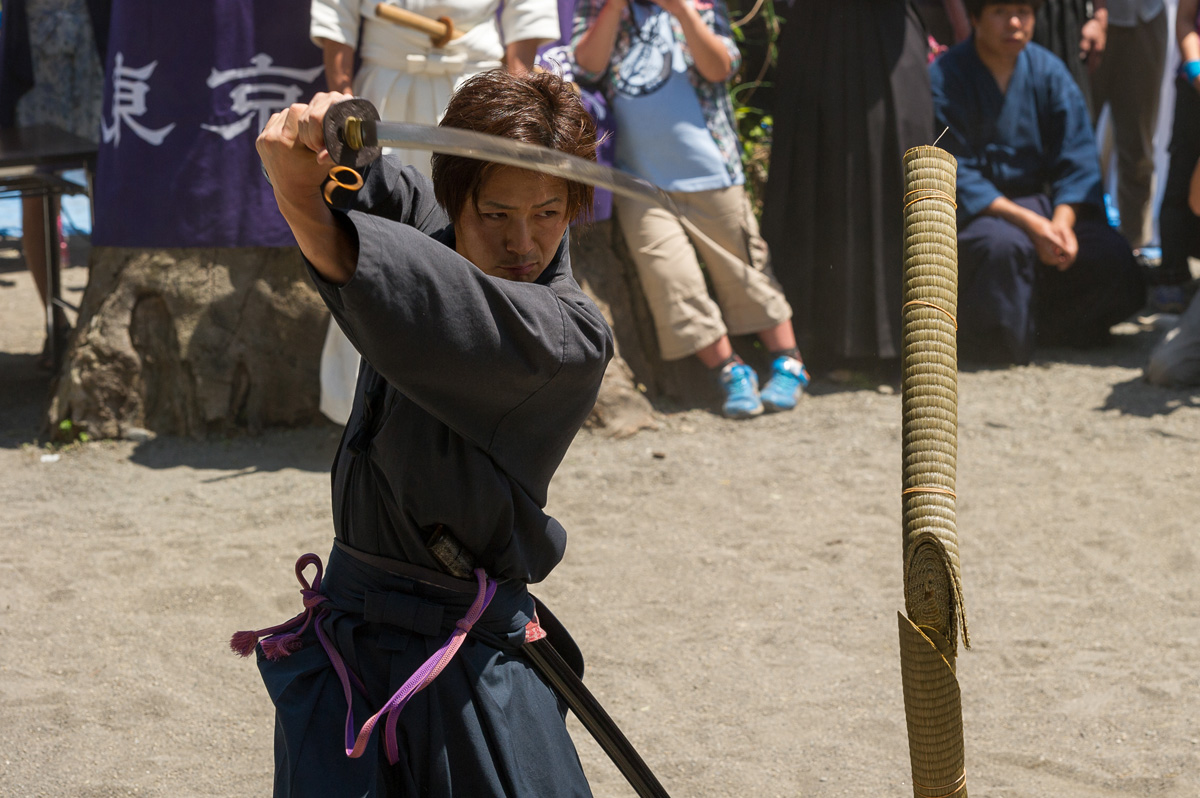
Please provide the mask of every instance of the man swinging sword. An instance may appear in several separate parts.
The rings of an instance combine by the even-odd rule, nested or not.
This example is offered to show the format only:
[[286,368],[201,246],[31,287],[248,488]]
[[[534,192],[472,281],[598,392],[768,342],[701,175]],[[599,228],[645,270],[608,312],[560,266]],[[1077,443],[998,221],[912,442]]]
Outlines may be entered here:
[[[234,635],[233,647],[246,655],[257,646],[259,669],[276,708],[275,796],[587,796],[591,793],[564,723],[564,711],[548,680],[572,703],[570,680],[553,651],[532,643],[546,634],[526,585],[544,579],[563,555],[566,530],[543,510],[552,475],[592,407],[614,344],[606,321],[570,275],[567,226],[591,205],[591,186],[532,171],[444,154],[434,155],[432,182],[387,156],[366,168],[357,193],[335,189],[328,204],[322,191],[332,163],[323,131],[326,114],[344,95],[322,94],[273,116],[256,144],[281,212],[295,235],[313,280],[335,319],[363,356],[352,412],[331,470],[335,544],[325,569],[314,554],[297,562],[306,611],[282,626]],[[595,127],[574,94],[558,77],[543,73],[516,77],[496,70],[473,77],[451,99],[441,126],[488,133],[594,161]],[[665,795],[651,774],[642,795]]]

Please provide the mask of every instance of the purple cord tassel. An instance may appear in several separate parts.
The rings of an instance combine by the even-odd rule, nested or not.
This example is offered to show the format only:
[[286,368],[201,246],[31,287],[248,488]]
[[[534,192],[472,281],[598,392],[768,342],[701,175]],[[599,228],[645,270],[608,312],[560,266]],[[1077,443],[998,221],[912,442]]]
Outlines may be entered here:
[[[308,552],[298,559],[295,566],[296,577],[302,586],[301,592],[305,608],[300,614],[281,624],[256,631],[239,631],[232,634],[229,647],[238,655],[248,658],[261,638],[263,653],[267,658],[274,661],[292,654],[301,647],[301,636],[307,629],[313,618],[314,610],[327,600],[320,592],[320,584],[323,573],[323,565],[319,556]],[[310,565],[314,565],[317,571],[311,585],[302,573]]]

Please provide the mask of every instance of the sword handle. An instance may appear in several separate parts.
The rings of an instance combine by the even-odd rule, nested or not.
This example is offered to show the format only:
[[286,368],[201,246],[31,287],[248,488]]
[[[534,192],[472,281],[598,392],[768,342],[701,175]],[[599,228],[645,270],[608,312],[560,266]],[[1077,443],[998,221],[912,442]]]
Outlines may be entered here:
[[473,573],[476,566],[473,556],[444,525],[438,524],[426,545],[427,550],[431,553],[447,573],[461,579],[469,579]]

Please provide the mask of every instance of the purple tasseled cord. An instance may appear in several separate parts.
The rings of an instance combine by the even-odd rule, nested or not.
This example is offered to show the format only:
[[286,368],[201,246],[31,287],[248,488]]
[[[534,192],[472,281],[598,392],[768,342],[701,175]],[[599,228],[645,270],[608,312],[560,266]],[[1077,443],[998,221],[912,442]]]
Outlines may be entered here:
[[[399,760],[396,730],[399,715],[411,697],[431,683],[449,663],[461,646],[467,634],[485,611],[496,591],[496,583],[480,568],[475,570],[479,592],[464,618],[456,622],[456,627],[445,644],[428,659],[363,726],[356,736],[352,705],[351,682],[365,693],[361,680],[347,668],[336,648],[326,637],[320,623],[330,610],[322,609],[317,613],[315,630],[319,641],[339,677],[348,706],[345,728],[346,755],[351,758],[361,757],[380,717],[386,715],[386,749],[389,763],[396,764]],[[319,593],[323,566],[317,554],[308,553],[300,557],[296,564],[297,579],[301,584],[305,610],[294,618],[280,625],[257,631],[239,631],[231,638],[231,649],[242,656],[248,656],[261,637],[264,656],[275,661],[300,649],[300,637],[312,621],[314,611],[329,599]],[[309,564],[316,565],[317,573],[310,586],[302,573]]]
[[[305,609],[300,614],[279,625],[255,631],[238,631],[232,637],[230,642],[231,650],[243,657],[248,657],[261,637],[264,656],[273,661],[289,655],[301,647],[300,638],[313,619],[313,611],[328,600],[320,591],[320,584],[323,573],[323,565],[319,556],[313,553],[306,553],[297,560],[295,567],[296,576],[302,587],[301,592]],[[302,573],[309,565],[315,565],[317,572],[311,586]],[[322,610],[317,617],[319,621],[327,614],[328,610]]]

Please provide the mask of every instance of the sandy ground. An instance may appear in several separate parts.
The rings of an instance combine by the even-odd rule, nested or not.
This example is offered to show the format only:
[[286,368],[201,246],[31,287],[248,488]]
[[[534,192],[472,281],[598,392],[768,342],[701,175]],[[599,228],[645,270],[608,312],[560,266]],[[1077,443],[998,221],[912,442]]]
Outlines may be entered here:
[[[617,441],[582,433],[555,478],[550,507],[572,533],[566,559],[538,592],[570,627],[588,657],[588,681],[675,796],[911,796],[895,614],[901,607],[900,396],[820,382],[794,413],[737,424],[698,410],[668,417],[660,430]],[[287,618],[299,605],[291,565],[301,551],[328,552],[331,534],[327,470],[339,430],[331,426],[269,433],[257,438],[93,443],[57,451],[34,444],[47,383],[33,365],[42,341],[31,282],[13,262],[0,265],[0,796],[219,796],[268,794],[271,780],[272,711],[253,664],[228,652],[229,633]],[[1200,393],[1151,388],[1138,370],[1158,333],[1129,325],[1111,350],[1087,355],[1052,351],[1031,367],[962,373],[960,384],[959,533],[973,648],[960,659],[970,793],[977,796],[1198,796],[1200,785]],[[579,725],[571,727],[598,797],[633,794]],[[84,270],[67,271],[68,298],[79,296]]]

